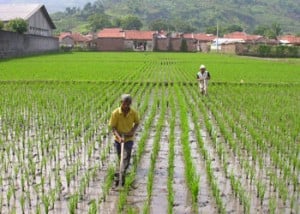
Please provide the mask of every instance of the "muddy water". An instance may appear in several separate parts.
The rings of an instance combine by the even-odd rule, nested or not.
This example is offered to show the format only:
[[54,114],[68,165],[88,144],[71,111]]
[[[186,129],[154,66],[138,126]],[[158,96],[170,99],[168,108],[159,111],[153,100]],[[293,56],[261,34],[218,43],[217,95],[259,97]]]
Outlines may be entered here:
[[[256,196],[255,183],[250,184],[249,179],[246,178],[246,175],[241,164],[241,159],[236,155],[233,152],[229,147],[229,145],[225,143],[225,139],[223,138],[216,121],[214,117],[208,109],[210,115],[211,121],[219,137],[217,140],[217,145],[222,143],[226,151],[226,153],[228,160],[228,172],[233,174],[241,183],[242,187],[246,192],[248,194],[246,194],[250,201],[250,213],[264,213],[268,211],[268,207],[262,207],[260,203],[260,202]],[[229,179],[227,177],[227,185],[230,192],[232,192],[232,190]],[[240,157],[242,157],[247,158],[246,154],[245,154]],[[235,199],[237,205],[238,203],[239,205],[238,199]],[[240,210],[242,213],[242,205],[240,205]],[[255,172],[260,174],[260,170]],[[213,147],[210,149],[215,150]],[[235,198],[234,196],[231,197]],[[216,156],[217,158],[217,153]]]
[[153,213],[167,213],[168,203],[167,194],[168,194],[167,190],[168,170],[168,156],[169,144],[168,140],[169,132],[169,127],[167,121],[164,128],[163,128],[161,137],[160,142],[160,150],[158,154],[156,162],[154,180],[152,194],[152,198],[150,208],[150,212]]
[[[182,148],[181,143],[181,129],[180,125],[175,125],[175,143],[174,148],[175,152],[174,163],[174,177],[173,181],[174,197],[174,205],[173,209],[174,213],[191,213],[192,205],[192,203],[191,198],[189,194],[187,184],[186,186],[185,176],[184,171],[185,173],[185,168],[183,160]],[[180,122],[178,118],[177,117],[175,124],[180,124]]]
[[134,210],[139,213],[142,213],[144,204],[147,198],[147,185],[148,171],[150,166],[151,156],[155,135],[156,134],[155,125],[156,124],[158,120],[159,114],[156,114],[155,118],[154,119],[153,124],[150,130],[148,139],[146,143],[144,152],[140,162],[137,168],[136,176],[134,182],[132,191],[129,192],[127,200],[127,204]]
[[[224,170],[221,162],[215,149],[207,131],[205,126],[203,124],[201,128],[201,131],[202,139],[204,143],[204,147],[208,152],[209,156],[212,161],[211,166],[214,171],[213,172],[215,178],[218,184],[219,189],[220,189],[223,202],[225,209],[227,213],[243,213],[243,208],[239,203],[237,199],[233,195],[231,186],[229,178],[224,174]],[[201,119],[203,120],[202,116]],[[220,134],[217,135],[220,136]]]
[[199,173],[200,179],[199,187],[198,204],[198,212],[201,213],[217,213],[217,211],[215,201],[211,191],[209,183],[207,179],[206,171],[205,166],[205,162],[198,150],[198,143],[195,135],[194,128],[195,130],[194,124],[191,119],[190,117],[189,119],[189,137],[191,152],[193,158],[196,164],[195,164],[198,175]]

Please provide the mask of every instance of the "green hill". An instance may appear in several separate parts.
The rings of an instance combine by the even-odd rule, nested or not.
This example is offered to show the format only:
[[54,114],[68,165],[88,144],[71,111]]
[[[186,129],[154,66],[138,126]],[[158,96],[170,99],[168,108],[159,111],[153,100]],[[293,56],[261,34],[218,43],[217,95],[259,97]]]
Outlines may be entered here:
[[[51,15],[59,31],[64,30],[68,30],[91,31],[89,17],[96,13],[104,15],[110,22],[108,25],[103,27],[117,26],[119,20],[128,15],[132,15],[138,17],[141,21],[143,25],[142,29],[150,29],[153,23],[158,20],[166,24],[177,31],[185,31],[204,32],[209,28],[216,26],[218,22],[220,27],[225,28],[232,25],[240,26],[245,31],[251,33],[255,31],[258,27],[269,27],[273,24],[279,25],[283,33],[300,33],[300,4],[295,0],[161,0],[157,1],[153,0],[97,0],[97,1],[87,4],[81,8],[67,8],[65,12],[58,12]],[[92,11],[95,7],[99,9],[98,12]]]

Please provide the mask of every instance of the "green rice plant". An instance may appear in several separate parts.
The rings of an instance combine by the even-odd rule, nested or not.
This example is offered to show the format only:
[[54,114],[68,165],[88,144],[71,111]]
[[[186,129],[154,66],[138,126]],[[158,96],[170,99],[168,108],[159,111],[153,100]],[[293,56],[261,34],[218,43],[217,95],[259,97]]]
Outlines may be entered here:
[[108,169],[108,172],[103,185],[102,195],[101,199],[103,199],[100,201],[106,201],[106,197],[113,182],[115,170],[113,166],[111,164]]
[[24,193],[23,192],[20,198],[20,204],[22,212],[23,213],[25,213],[25,207],[26,197]]
[[269,213],[271,214],[275,214],[276,212],[276,203],[277,205],[276,198],[275,197],[271,197],[269,200]]
[[78,193],[74,193],[73,196],[72,194],[68,200],[68,204],[69,212],[71,214],[75,214],[76,212],[76,210],[78,205],[79,199],[79,195]]
[[30,191],[26,191],[26,196],[28,203],[30,209],[32,207],[31,200],[31,196]]
[[0,195],[0,213],[2,213],[3,201],[3,197],[4,196]]
[[97,214],[98,213],[97,208],[97,204],[95,199],[94,199],[88,204],[90,204],[89,207],[88,214]]
[[47,195],[43,194],[42,197],[42,202],[44,206],[44,210],[46,214],[50,213],[49,212],[50,202],[50,197]]
[[67,169],[65,174],[67,183],[68,190],[70,187],[71,180],[73,176],[72,173],[73,173],[71,169]]
[[52,205],[50,206],[52,210],[53,209],[54,209],[55,202],[57,198],[57,193],[56,189],[51,189],[49,192],[50,204]]
[[262,206],[263,202],[266,189],[266,186],[260,181],[259,180],[256,184],[257,192],[257,197],[260,198],[261,204]]
[[12,186],[10,186],[9,185],[8,190],[6,194],[7,204],[9,208],[10,206],[11,197],[13,196],[13,191],[14,191]]

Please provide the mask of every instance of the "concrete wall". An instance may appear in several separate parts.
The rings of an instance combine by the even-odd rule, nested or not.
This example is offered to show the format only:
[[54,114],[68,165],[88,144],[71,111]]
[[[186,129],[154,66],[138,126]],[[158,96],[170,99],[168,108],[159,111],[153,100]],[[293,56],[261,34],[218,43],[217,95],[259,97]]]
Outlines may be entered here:
[[30,55],[48,52],[55,52],[59,50],[59,45],[58,38],[41,36],[25,34],[21,34],[12,32],[2,31],[0,29],[0,58],[8,58],[22,56]]
[[124,39],[122,38],[98,38],[96,41],[96,49],[100,51],[123,51],[125,48]]
[[[181,51],[182,41],[184,39],[180,38],[154,38],[155,46],[155,50],[158,51],[177,51],[177,52]],[[186,38],[187,50],[188,52],[196,51],[196,44],[194,44],[193,40],[187,39]]]

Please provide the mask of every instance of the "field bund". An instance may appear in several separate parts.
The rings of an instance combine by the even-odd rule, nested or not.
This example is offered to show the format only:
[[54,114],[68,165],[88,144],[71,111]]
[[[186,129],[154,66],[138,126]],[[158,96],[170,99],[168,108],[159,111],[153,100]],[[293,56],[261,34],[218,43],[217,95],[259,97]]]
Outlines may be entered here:
[[[187,53],[74,53],[39,56],[0,61],[0,156],[1,160],[0,173],[0,213],[202,213],[300,213],[300,207],[300,69],[300,59],[263,59],[222,55]],[[116,158],[113,146],[113,138],[108,126],[108,120],[113,109],[118,108],[121,93],[131,93],[134,99],[133,106],[140,113],[141,123],[137,131],[133,158],[124,188],[118,191],[113,188],[113,181]],[[200,64],[205,64],[212,77],[206,98],[200,95],[196,75]]]

